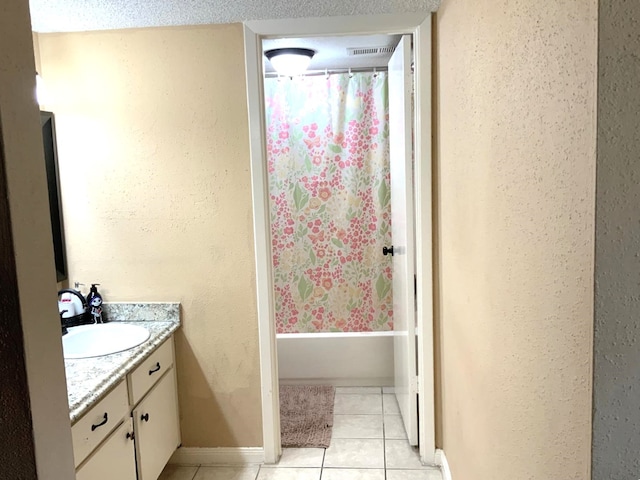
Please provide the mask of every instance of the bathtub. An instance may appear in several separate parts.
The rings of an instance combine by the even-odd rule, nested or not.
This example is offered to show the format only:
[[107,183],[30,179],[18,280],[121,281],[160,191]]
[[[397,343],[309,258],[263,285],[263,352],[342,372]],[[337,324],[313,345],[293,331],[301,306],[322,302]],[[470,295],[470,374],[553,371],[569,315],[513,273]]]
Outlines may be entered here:
[[394,366],[393,332],[388,332],[281,334],[276,334],[279,377],[281,384],[328,384],[336,386],[387,386],[393,384]]

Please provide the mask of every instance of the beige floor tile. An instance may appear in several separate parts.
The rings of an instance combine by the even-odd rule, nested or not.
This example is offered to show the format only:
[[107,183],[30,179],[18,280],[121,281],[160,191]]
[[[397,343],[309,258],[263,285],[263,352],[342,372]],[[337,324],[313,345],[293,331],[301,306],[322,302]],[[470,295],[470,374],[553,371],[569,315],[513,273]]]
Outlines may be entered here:
[[347,438],[383,438],[383,430],[382,415],[334,415],[334,423],[332,433],[332,439]]
[[167,465],[162,472],[158,480],[193,480],[198,468],[197,466],[185,466]]
[[255,480],[259,470],[259,466],[223,467],[201,466],[193,480]]
[[382,439],[332,439],[331,445],[326,452],[324,464],[325,467],[343,468],[384,468],[384,444]]
[[336,387],[336,394],[381,394],[381,387]]
[[320,468],[294,468],[274,467],[262,466],[258,475],[257,480],[320,480],[321,470]]
[[383,394],[383,409],[385,414],[401,414],[399,409],[395,394]]
[[336,394],[334,404],[334,415],[341,414],[382,414],[382,394]]
[[432,468],[430,467],[426,467],[421,464],[417,447],[411,447],[407,440],[386,440],[385,445],[386,469],[419,469]]
[[307,468],[315,467],[320,468],[322,467],[325,450],[322,448],[284,448],[282,455],[277,465],[272,466],[275,467]]
[[386,475],[386,480],[442,480],[442,476],[440,471],[435,468],[427,468],[429,469],[415,470],[387,470]]
[[400,415],[384,415],[384,439],[394,439],[407,440],[407,435],[404,426],[402,418]]
[[323,468],[321,480],[385,480],[385,473],[384,469],[349,469],[327,468]]

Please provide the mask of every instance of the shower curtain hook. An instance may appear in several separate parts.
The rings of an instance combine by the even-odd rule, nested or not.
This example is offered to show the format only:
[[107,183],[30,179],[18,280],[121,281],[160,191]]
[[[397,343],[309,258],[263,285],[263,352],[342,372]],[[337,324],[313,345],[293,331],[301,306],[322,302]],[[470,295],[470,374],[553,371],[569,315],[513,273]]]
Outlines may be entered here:
[[352,78],[353,76],[351,68],[348,69],[349,78]]
[[325,74],[326,78],[329,78],[328,68],[325,68]]
[[373,67],[373,77],[376,78],[377,78],[377,71],[376,67]]

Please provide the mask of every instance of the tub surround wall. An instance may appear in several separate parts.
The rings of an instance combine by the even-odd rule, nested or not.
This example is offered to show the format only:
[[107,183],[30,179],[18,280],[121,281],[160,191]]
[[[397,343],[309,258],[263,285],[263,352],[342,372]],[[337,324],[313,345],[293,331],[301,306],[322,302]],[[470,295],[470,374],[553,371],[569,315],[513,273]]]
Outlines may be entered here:
[[571,0],[562,2],[445,0],[437,14],[436,157],[438,264],[438,312],[442,394],[439,446],[444,449],[454,480],[548,479],[590,479],[591,396],[596,120],[597,0]]
[[255,291],[249,154],[242,25],[218,25],[84,33],[38,35],[42,76],[47,85],[50,102],[44,107],[56,113],[62,196],[71,283],[89,279],[101,283],[100,291],[108,301],[133,302],[141,298],[154,302],[171,298],[182,304],[182,327],[176,334],[176,357],[183,446],[193,447],[254,447],[262,445],[260,387]]

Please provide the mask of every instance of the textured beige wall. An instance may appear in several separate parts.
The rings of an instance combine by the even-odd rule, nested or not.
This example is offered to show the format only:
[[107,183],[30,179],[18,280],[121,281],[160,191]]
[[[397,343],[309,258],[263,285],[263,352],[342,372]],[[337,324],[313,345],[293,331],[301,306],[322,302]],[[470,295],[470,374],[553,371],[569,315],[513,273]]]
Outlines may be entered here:
[[589,479],[591,422],[591,353],[593,326],[593,299],[597,0],[565,0],[561,2],[445,0],[438,14],[437,81],[437,142],[436,171],[438,191],[439,334],[442,380],[441,441],[456,480]]
[[640,479],[640,437],[638,433],[640,426],[639,400],[640,396],[640,358],[638,322],[640,303],[638,288],[640,281],[640,183],[640,89],[637,82],[640,77],[640,2],[618,1],[600,2],[599,17],[598,128],[598,141],[596,217],[596,286],[595,299],[593,444],[592,457],[593,480],[626,479]]
[[249,154],[242,25],[227,25],[67,34],[39,35],[41,67],[50,100],[48,107],[56,113],[65,226],[71,281],[99,282],[106,301],[181,301],[183,327],[177,338],[177,357],[182,436],[184,446],[260,446],[262,442],[257,322],[256,314]]
[[[57,311],[55,274],[42,141],[38,110],[35,100],[35,69],[28,3],[20,0],[8,0],[0,3],[0,111],[9,203],[17,274],[25,359],[30,398],[23,399],[30,406],[32,421],[38,479],[71,479],[74,474],[67,395],[62,356],[61,333]],[[17,452],[12,461],[25,460]],[[4,410],[3,415],[12,413]]]

